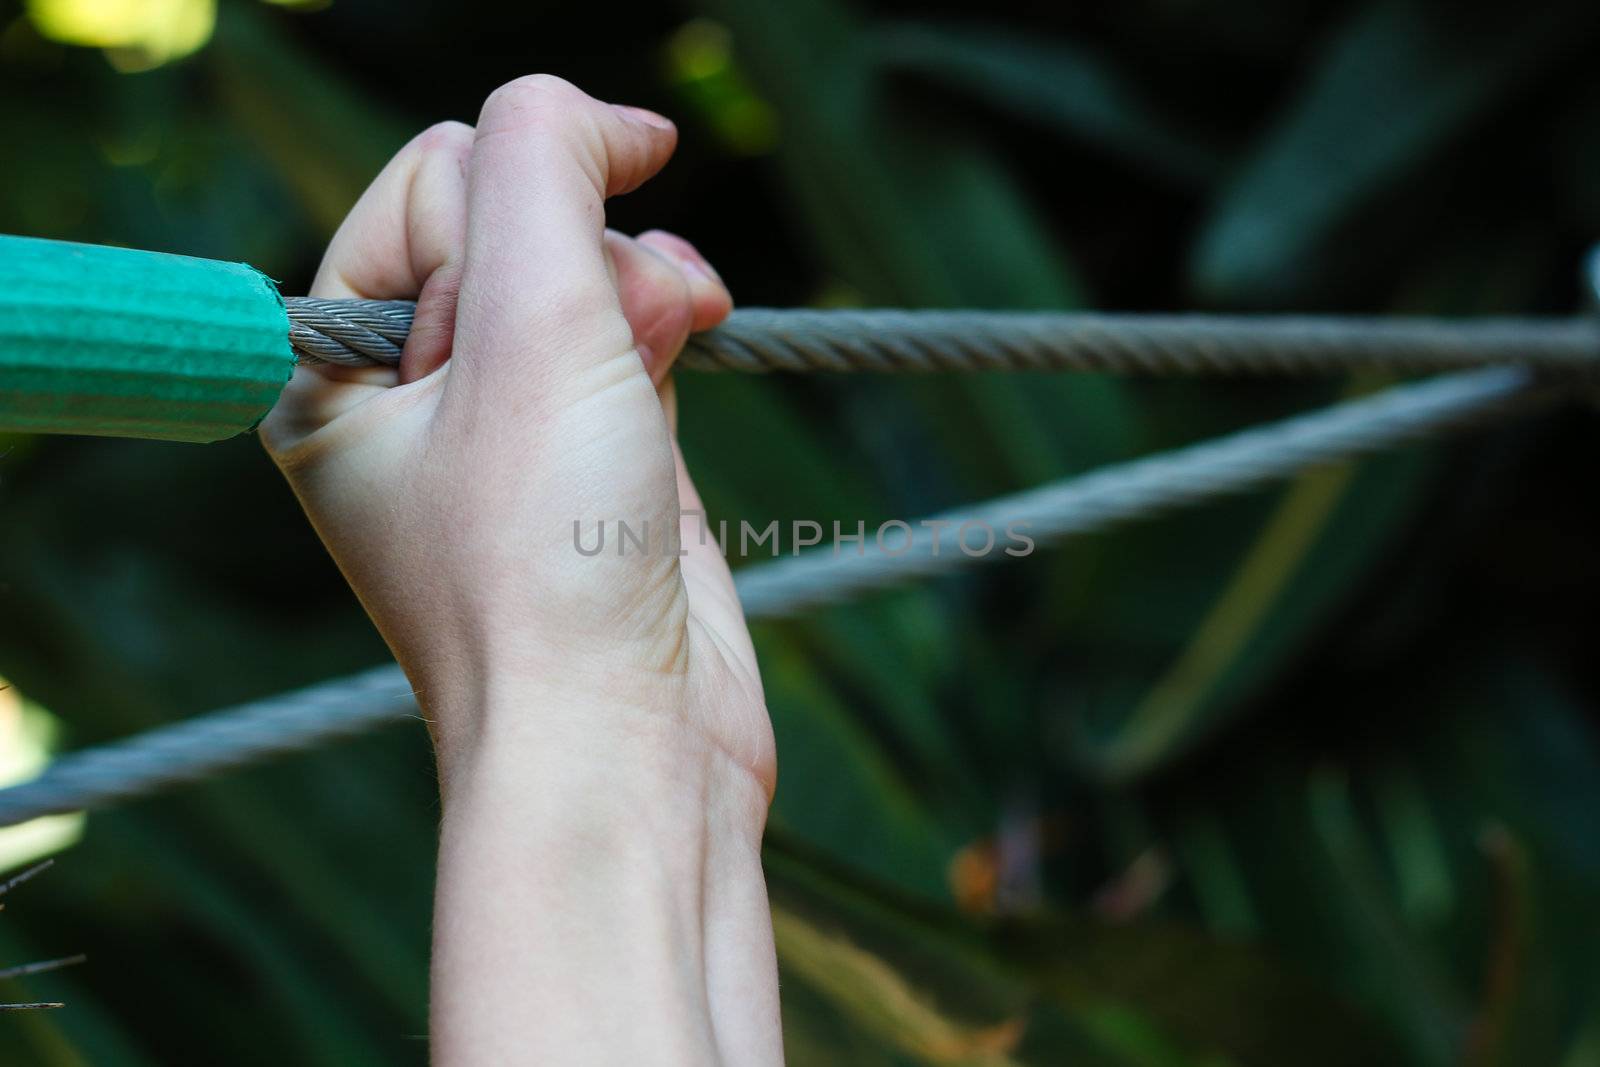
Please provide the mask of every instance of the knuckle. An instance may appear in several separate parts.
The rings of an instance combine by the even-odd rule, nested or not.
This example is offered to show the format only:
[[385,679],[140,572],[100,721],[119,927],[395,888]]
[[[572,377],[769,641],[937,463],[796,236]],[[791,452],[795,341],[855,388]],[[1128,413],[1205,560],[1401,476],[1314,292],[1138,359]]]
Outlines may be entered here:
[[660,248],[663,247],[679,249],[689,245],[688,241],[674,233],[660,228],[652,228],[639,234],[638,239],[643,243]]
[[574,85],[554,75],[534,74],[518,78],[495,89],[485,101],[480,118],[480,130],[490,133],[551,123],[584,107],[591,99]]
[[637,334],[647,334],[653,337],[675,341],[689,333],[693,318],[688,281],[674,270],[653,278],[640,296],[633,312],[634,320],[631,324]]
[[434,154],[444,154],[452,156],[461,156],[470,152],[474,137],[474,130],[462,122],[451,120],[437,123],[427,128],[412,141],[416,150],[425,155]]
[[668,337],[676,341],[686,337],[690,333],[692,324],[692,311],[687,301],[685,292],[684,297],[667,302],[658,313],[659,317],[657,327],[662,336]]
[[450,258],[429,276],[425,286],[431,299],[442,301],[453,307],[460,293],[464,271],[461,258]]

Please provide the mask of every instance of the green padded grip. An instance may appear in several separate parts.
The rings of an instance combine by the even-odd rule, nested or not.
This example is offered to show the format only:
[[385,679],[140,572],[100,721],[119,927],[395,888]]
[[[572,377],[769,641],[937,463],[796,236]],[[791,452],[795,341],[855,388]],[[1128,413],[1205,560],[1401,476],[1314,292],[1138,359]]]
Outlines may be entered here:
[[141,251],[0,235],[0,431],[105,435],[201,442],[215,441],[253,428],[273,405],[295,367],[287,317],[274,282],[247,265]]

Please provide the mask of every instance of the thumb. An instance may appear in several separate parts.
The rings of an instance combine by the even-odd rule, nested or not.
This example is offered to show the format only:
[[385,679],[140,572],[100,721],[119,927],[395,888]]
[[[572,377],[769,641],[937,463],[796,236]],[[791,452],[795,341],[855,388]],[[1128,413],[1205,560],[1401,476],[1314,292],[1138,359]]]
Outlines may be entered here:
[[632,352],[633,341],[606,264],[603,248],[605,198],[636,188],[664,165],[677,141],[671,122],[647,111],[601,103],[561,79],[539,74],[512,82],[489,96],[479,119],[470,167],[466,256],[458,306],[450,390],[471,390],[475,408],[505,404],[521,410],[572,398],[572,385],[584,381],[586,371]]

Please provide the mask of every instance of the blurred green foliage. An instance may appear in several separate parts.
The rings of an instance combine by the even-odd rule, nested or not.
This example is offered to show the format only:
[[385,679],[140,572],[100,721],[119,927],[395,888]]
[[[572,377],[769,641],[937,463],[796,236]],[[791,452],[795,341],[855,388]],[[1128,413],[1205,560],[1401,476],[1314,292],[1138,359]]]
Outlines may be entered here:
[[[1590,419],[1577,412],[1303,478],[1283,489],[757,630],[783,766],[769,852],[790,1055],[797,1064],[1600,1064],[1600,940],[1592,904],[1600,887],[1600,678],[1592,653],[1600,578]],[[343,0],[313,12],[224,0],[208,45],[157,68],[44,39],[15,0],[0,3],[0,230],[251,261],[301,291],[342,212],[408,134],[439,118],[469,119],[496,83],[538,69],[681,118],[684,146],[667,174],[614,207],[619,228],[669,227],[699,242],[746,303],[1249,308],[1476,313],[1572,309],[1577,258],[1600,227],[1600,9],[1587,1],[1098,0],[1070,6],[882,0],[704,0],[611,7]],[[13,990],[70,1004],[0,1025],[4,1063],[424,1063],[427,944],[436,803],[423,731],[401,728],[90,818],[85,839],[0,915],[0,962],[87,951],[90,964]],[[6,442],[0,476],[0,673],[63,720],[78,746],[378,662],[385,653],[254,441],[206,447],[66,439]],[[1377,384],[1144,382],[1088,377],[761,381],[704,376],[683,382],[685,446],[714,517],[857,521],[914,516],[1272,417]]]

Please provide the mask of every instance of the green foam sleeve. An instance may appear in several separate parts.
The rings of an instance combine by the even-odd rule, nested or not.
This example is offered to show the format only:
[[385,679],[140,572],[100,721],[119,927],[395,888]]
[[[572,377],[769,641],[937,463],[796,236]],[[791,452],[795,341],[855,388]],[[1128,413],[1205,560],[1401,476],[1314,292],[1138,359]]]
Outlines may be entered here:
[[288,343],[289,323],[274,282],[247,265],[118,248],[0,235],[0,431],[104,435],[201,442],[215,441],[253,428],[273,405],[293,371],[295,357]]

